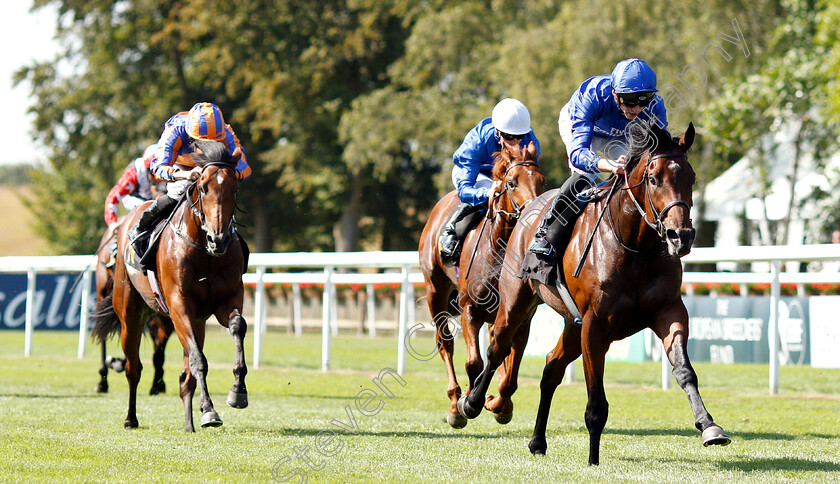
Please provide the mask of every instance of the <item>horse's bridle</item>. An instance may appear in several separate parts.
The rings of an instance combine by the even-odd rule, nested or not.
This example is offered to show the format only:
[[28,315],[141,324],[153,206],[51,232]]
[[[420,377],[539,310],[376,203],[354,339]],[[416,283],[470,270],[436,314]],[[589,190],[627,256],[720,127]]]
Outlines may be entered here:
[[[522,212],[529,203],[536,198],[532,198],[525,201],[520,205],[516,203],[511,194],[507,183],[504,183],[504,187],[501,193],[506,193],[510,202],[514,209],[514,213],[499,209],[495,210],[495,212],[505,214],[509,220],[516,221],[520,217]],[[515,167],[524,166],[534,166],[539,167],[539,163],[532,161],[527,161],[523,162],[517,162],[508,166],[503,176],[505,179],[509,171]]]
[[[668,153],[664,154],[659,154],[648,158],[645,164],[644,174],[640,183],[631,187],[629,185],[629,174],[625,174],[625,187],[630,198],[648,226],[655,230],[661,239],[665,241],[666,235],[666,231],[662,222],[667,211],[675,206],[681,205],[690,211],[690,206],[686,201],[677,199],[672,201],[665,206],[661,211],[657,212],[652,200],[648,186],[648,175],[647,168],[652,161],[661,158],[677,158],[675,157],[687,158],[686,153]],[[647,216],[647,211],[642,207],[633,194],[631,189],[642,184],[645,186],[645,194],[647,201],[651,208],[653,221],[650,221]]]
[[[199,226],[207,233],[206,223],[206,219],[203,212],[203,206],[202,201],[204,193],[201,187],[196,188],[201,177],[199,177],[188,186],[185,196],[189,199],[194,191],[198,189],[198,196],[195,202],[191,202],[189,207],[192,212],[199,220]],[[206,245],[197,245],[179,231],[177,227],[169,221],[175,233],[189,245],[194,248],[208,252]],[[201,173],[209,167],[216,166],[222,169],[227,168],[235,171],[235,167],[227,163],[221,162],[211,162],[203,166]],[[231,216],[231,219],[225,231],[234,236],[235,216]],[[222,248],[225,250],[233,237],[228,237],[226,245]],[[236,203],[236,195],[234,195],[234,206]]]

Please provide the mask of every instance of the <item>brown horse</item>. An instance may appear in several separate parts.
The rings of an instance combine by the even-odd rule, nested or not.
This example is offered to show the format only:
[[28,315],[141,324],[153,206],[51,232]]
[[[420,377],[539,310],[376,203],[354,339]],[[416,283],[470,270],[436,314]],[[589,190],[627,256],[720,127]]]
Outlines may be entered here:
[[[107,357],[106,340],[110,335],[118,333],[120,329],[120,324],[118,318],[95,318],[96,323],[92,329],[92,337],[101,344],[101,358],[99,371],[100,379],[95,389],[97,393],[107,393],[109,389],[107,378],[109,369],[119,372],[124,371],[126,361],[124,357],[120,358]],[[165,346],[174,329],[170,321],[155,316],[148,321],[147,326],[154,345],[153,361],[154,367],[154,375],[149,395],[156,395],[165,392],[165,384],[163,380],[163,366],[165,359]],[[95,273],[96,293],[96,302],[97,306],[113,292],[113,267],[108,267],[111,252],[110,245],[116,242],[116,237],[119,226],[112,228],[107,228],[100,242]],[[125,218],[121,217],[117,222],[121,223]],[[109,328],[106,323],[111,323]]]
[[171,320],[184,349],[184,367],[180,376],[180,394],[185,408],[185,431],[193,432],[192,399],[197,385],[200,393],[201,426],[220,426],[222,422],[211,401],[206,382],[208,364],[203,352],[206,319],[211,315],[233,335],[235,347],[234,383],[226,402],[234,408],[245,408],[248,404],[244,379],[247,372],[243,347],[247,324],[241,314],[244,294],[242,276],[247,264],[247,249],[234,229],[234,213],[239,184],[235,157],[231,157],[224,144],[210,141],[194,141],[197,149],[192,158],[202,171],[185,193],[185,202],[178,206],[160,233],[160,244],[155,259],[158,285],[162,301],[154,297],[150,280],[137,266],[137,256],[132,250],[126,236],[128,229],[136,223],[146,205],[142,205],[128,215],[119,232],[117,261],[115,268],[112,309],[121,322],[123,350],[127,358],[126,375],[129,385],[129,405],[125,428],[136,428],[138,424],[136,413],[136,392],[142,368],[139,358],[139,346],[144,323],[152,314]]
[[[697,376],[690,363],[686,348],[689,331],[689,318],[680,293],[682,267],[679,259],[690,251],[695,231],[689,218],[695,174],[687,159],[687,152],[694,139],[693,124],[678,141],[657,127],[633,126],[633,140],[647,140],[631,144],[625,176],[615,177],[600,190],[601,199],[588,204],[577,221],[569,244],[562,259],[562,273],[572,298],[582,317],[582,325],[573,323],[572,312],[563,301],[556,287],[516,277],[540,218],[536,210],[549,204],[534,203],[532,213],[525,213],[511,236],[505,262],[513,271],[502,271],[499,283],[500,306],[494,326],[494,339],[488,351],[488,364],[477,380],[475,390],[462,403],[466,417],[473,418],[480,413],[482,401],[495,367],[510,352],[511,342],[522,326],[528,326],[538,303],[544,302],[564,317],[565,329],[556,346],[547,356],[541,384],[541,399],[534,431],[529,447],[533,454],[544,454],[547,448],[545,433],[552,396],[563,378],[566,366],[582,354],[588,398],[584,420],[590,435],[589,465],[598,465],[600,440],[608,415],[608,406],[603,383],[605,355],[611,343],[649,327],[662,341],[677,381],[686,393],[704,444],[727,445],[731,439],[712,419],[699,394]],[[579,277],[574,277],[574,271],[593,232],[593,244],[585,257]],[[608,187],[610,196],[602,196]],[[597,223],[604,212],[603,223]]]
[[[527,148],[503,146],[502,151],[496,154],[493,179],[502,182],[500,193],[491,199],[487,218],[465,238],[459,266],[449,268],[442,262],[438,248],[438,240],[442,227],[459,201],[456,190],[448,193],[436,204],[422,233],[419,245],[420,265],[423,271],[429,307],[436,329],[436,342],[438,351],[445,364],[449,381],[447,392],[451,402],[446,421],[454,428],[463,428],[468,421],[457,412],[457,402],[461,395],[453,364],[454,332],[449,326],[450,311],[461,313],[461,324],[467,349],[466,369],[471,389],[483,365],[478,345],[479,331],[484,323],[492,323],[498,306],[495,290],[508,239],[523,209],[544,190],[544,177],[538,165],[538,153],[531,142]],[[516,377],[527,335],[527,327],[524,335],[517,335],[517,347],[500,372],[499,397],[488,397],[486,405],[500,423],[508,423],[512,417],[513,405],[511,398],[517,387]]]

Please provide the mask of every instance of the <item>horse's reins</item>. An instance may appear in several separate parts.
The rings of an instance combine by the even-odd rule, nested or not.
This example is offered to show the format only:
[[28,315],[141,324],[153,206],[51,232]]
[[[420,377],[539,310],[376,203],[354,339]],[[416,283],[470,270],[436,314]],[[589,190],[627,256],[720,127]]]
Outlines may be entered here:
[[[506,182],[502,191],[506,193],[511,204],[514,208],[514,212],[509,212],[502,210],[495,210],[495,213],[501,213],[507,215],[508,219],[516,222],[520,217],[522,212],[529,203],[536,198],[531,198],[525,201],[520,205],[516,203],[511,194]],[[508,166],[502,178],[506,178],[509,171],[515,167],[524,166],[535,166],[539,167],[539,163],[532,161],[527,161],[523,162],[517,162]],[[474,247],[464,278],[468,278],[478,247],[478,241]],[[478,237],[480,241],[487,221],[490,217],[490,210],[488,205],[488,210],[486,215],[483,219],[481,228]]]
[[[648,179],[647,168],[651,161],[661,158],[687,157],[686,153],[667,153],[653,156],[647,159],[645,165],[645,172],[640,183],[630,188],[629,183],[629,174],[625,173],[623,190],[627,190],[628,195],[648,226],[652,227],[663,242],[666,236],[662,221],[667,211],[677,205],[683,205],[690,211],[688,203],[682,200],[674,200],[667,204],[661,211],[657,212],[652,200],[646,183]],[[610,208],[610,201],[614,193],[617,183],[613,183],[606,200],[604,209],[601,213],[582,253],[575,270],[573,276],[577,278],[582,269],[584,262],[593,242],[595,234],[605,212],[609,212],[609,221],[618,242],[625,250],[635,253],[642,253],[643,251],[631,248],[624,244],[619,235]],[[652,212],[653,222],[648,219],[646,210],[640,205],[633,194],[632,189],[645,183],[645,195]]]

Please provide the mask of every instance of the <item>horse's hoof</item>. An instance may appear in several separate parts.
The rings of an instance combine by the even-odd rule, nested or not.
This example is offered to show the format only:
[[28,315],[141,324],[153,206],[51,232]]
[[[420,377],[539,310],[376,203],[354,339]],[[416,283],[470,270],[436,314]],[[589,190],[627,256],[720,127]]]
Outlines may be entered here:
[[201,420],[201,428],[210,427],[217,427],[222,425],[222,421],[218,414],[213,410],[203,413]]
[[108,393],[109,389],[108,383],[106,382],[101,382],[101,381],[96,385],[95,389],[95,393]]
[[228,405],[234,408],[243,409],[248,407],[248,396],[247,392],[238,393],[233,390],[231,390],[226,400]]
[[160,394],[165,393],[166,389],[165,383],[163,381],[159,381],[151,386],[149,395],[156,395]]
[[547,446],[546,442],[543,440],[538,440],[533,438],[529,443],[529,448],[530,452],[534,455],[543,456],[546,454]]
[[139,424],[137,420],[129,418],[130,419],[126,419],[124,425],[126,430],[127,429],[135,429],[139,427]]
[[452,414],[450,412],[447,416],[447,422],[452,428],[459,429],[463,428],[467,425],[468,421],[463,415],[459,414]]
[[500,424],[504,425],[509,423],[512,419],[513,414],[512,413],[500,414],[495,414],[494,412],[494,417],[496,421]]
[[483,407],[479,406],[475,408],[471,406],[468,399],[468,395],[462,395],[458,400],[457,407],[459,414],[469,419],[473,419],[477,417],[481,412],[482,408]]
[[731,443],[731,439],[721,427],[715,424],[713,424],[705,429],[702,433],[703,446],[718,445],[725,446]]

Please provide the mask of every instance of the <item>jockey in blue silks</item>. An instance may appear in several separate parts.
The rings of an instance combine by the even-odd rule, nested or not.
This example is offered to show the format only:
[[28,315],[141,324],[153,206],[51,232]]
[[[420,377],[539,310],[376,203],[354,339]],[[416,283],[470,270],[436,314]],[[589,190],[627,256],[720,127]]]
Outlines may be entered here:
[[480,220],[481,215],[486,209],[490,194],[496,191],[500,183],[492,181],[492,171],[494,164],[494,153],[501,151],[502,143],[509,146],[526,146],[533,141],[539,155],[539,142],[530,125],[530,114],[524,104],[515,99],[507,98],[499,102],[494,108],[490,117],[484,119],[468,132],[459,148],[455,152],[453,156],[454,167],[452,173],[452,180],[461,202],[456,208],[446,225],[439,242],[439,248],[444,262],[451,265],[459,259],[461,240],[456,232],[456,224],[471,216],[466,222],[467,229],[459,231],[466,235]]
[[638,59],[627,59],[618,63],[610,75],[595,76],[584,81],[561,110],[558,122],[559,131],[567,151],[572,174],[562,186],[549,211],[545,214],[529,248],[531,252],[544,256],[550,261],[562,259],[557,254],[562,254],[577,217],[582,210],[578,201],[578,195],[595,184],[599,172],[623,174],[626,154],[628,148],[627,131],[628,124],[637,119],[656,123],[664,130],[667,126],[667,117],[663,99],[657,95],[656,74],[645,61]]

